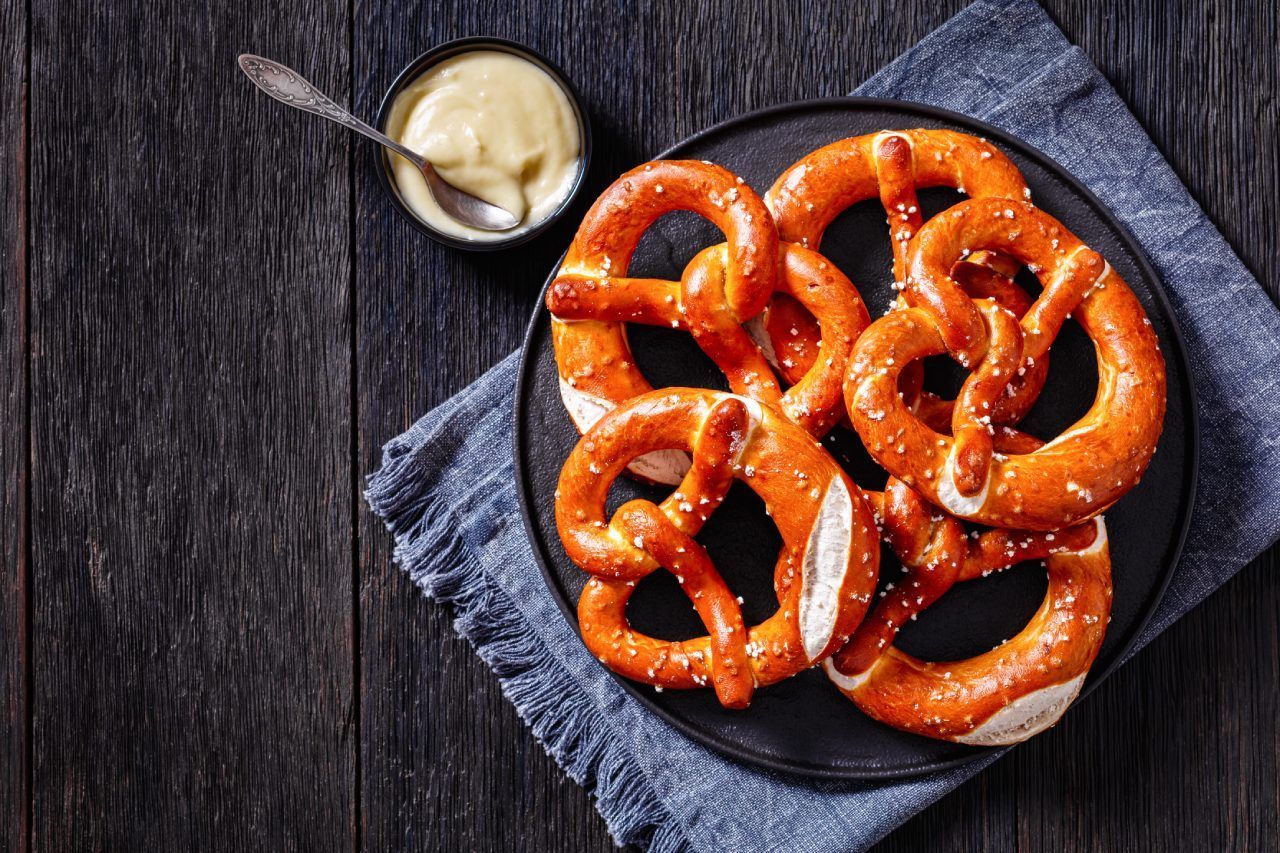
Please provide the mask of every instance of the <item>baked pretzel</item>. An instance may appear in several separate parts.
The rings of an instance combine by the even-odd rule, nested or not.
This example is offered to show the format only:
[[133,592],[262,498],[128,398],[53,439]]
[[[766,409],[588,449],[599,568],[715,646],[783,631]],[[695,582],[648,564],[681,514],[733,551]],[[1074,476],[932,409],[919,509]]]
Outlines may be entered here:
[[[931,187],[950,187],[975,198],[1030,199],[1030,191],[1016,166],[988,140],[949,130],[917,129],[878,132],[835,142],[806,155],[781,174],[765,197],[783,239],[818,249],[826,229],[837,216],[852,205],[878,197],[886,212],[892,251],[895,288],[903,288],[909,244],[924,222],[916,190]],[[790,365],[811,363],[800,351],[811,348],[816,337],[811,316],[784,298],[775,298],[748,328],[759,343],[768,339],[773,350],[785,352],[772,363],[789,381],[796,381]],[[971,296],[995,298],[1020,317],[1032,301],[1011,279],[1020,265],[991,252],[971,253],[956,264],[953,274]],[[1049,365],[1046,357],[1017,377],[993,414],[994,423],[1016,423],[1029,411],[1044,384]],[[902,387],[911,405],[920,391],[921,371],[908,370]]]
[[[560,536],[570,560],[592,575],[579,599],[578,614],[584,644],[609,668],[626,677],[662,688],[690,689],[711,684],[725,707],[742,708],[749,703],[755,686],[771,684],[807,668],[843,645],[861,620],[871,600],[878,571],[878,539],[871,513],[859,490],[814,439],[778,413],[752,399],[707,390],[669,389],[643,394],[608,412],[581,439],[563,467],[556,494],[556,519]],[[745,627],[738,602],[694,537],[737,478],[762,498],[784,541],[774,573],[779,609],[760,625]],[[709,631],[706,636],[683,641],[660,640],[637,632],[627,623],[626,604],[638,581],[661,567],[674,574]],[[691,454],[692,463],[676,491],[658,505],[642,500],[629,501],[607,519],[606,498],[611,484],[636,456],[674,448]]]
[[[1045,530],[1067,527],[1106,508],[1136,484],[1153,454],[1161,430],[1165,404],[1165,371],[1154,331],[1134,294],[1108,264],[1056,220],[1028,203],[994,199],[965,200],[925,224],[912,242],[904,295],[913,307],[893,312],[876,321],[859,339],[845,387],[845,398],[854,427],[876,462],[933,502],[961,518],[993,526]],[[1073,315],[1094,342],[1098,364],[1098,391],[1091,409],[1068,430],[1032,453],[995,454],[992,441],[997,428],[991,414],[1014,377],[1044,357],[1063,322]],[[977,250],[992,250],[1027,265],[1045,288],[1021,320],[992,299],[971,299],[950,274],[957,260]],[[926,356],[949,353],[971,370],[952,413],[952,438],[923,423],[899,395],[902,369]]]
[[[955,517],[941,516],[901,481],[891,479],[884,494],[875,498],[886,539],[903,564],[906,575],[881,593],[881,601],[844,648],[823,663],[829,679],[866,714],[895,728],[938,739],[985,746],[1012,744],[1053,726],[1075,698],[1101,646],[1109,618],[1112,591],[1106,529],[1101,517],[1055,533],[991,530],[971,540]],[[940,598],[955,582],[979,578],[1022,561],[1044,559],[1050,581],[1043,604],[1021,632],[990,651],[965,660],[938,663],[922,661],[891,645],[900,627]]]
[[[820,333],[807,327],[814,319],[800,304],[779,294],[754,322],[745,327],[755,331],[755,338],[783,381],[792,382],[801,380],[819,357]],[[1020,320],[1035,302],[1010,276],[987,265],[962,261],[953,266],[952,275],[970,297],[992,299]],[[1019,423],[1036,401],[1047,377],[1049,361],[1047,353],[1018,376],[1016,381],[992,406],[990,423],[999,427]],[[923,389],[923,370],[913,368],[923,366],[918,364],[905,369],[898,385],[903,398],[922,421],[940,431],[948,431],[955,402]],[[985,262],[1004,267],[1008,260],[991,257]],[[775,346],[784,354],[777,357]]]
[[[853,342],[871,320],[850,281],[816,252],[795,245],[779,245],[773,221],[761,200],[742,180],[716,165],[689,161],[661,161],[643,165],[622,176],[602,194],[586,216],[547,295],[563,402],[580,432],[587,431],[604,412],[652,389],[633,362],[624,323],[635,322],[687,330],[726,376],[733,391],[772,406],[818,437],[843,416],[842,383]],[[810,368],[784,394],[764,357],[740,324],[757,314],[775,292],[786,294],[818,318],[823,338]],[[703,250],[687,265],[680,282],[626,277],[631,257],[645,230],[662,214],[685,209],[704,216],[724,232],[727,242]],[[675,484],[687,469],[688,457],[665,450],[632,463],[633,472],[655,482]]]

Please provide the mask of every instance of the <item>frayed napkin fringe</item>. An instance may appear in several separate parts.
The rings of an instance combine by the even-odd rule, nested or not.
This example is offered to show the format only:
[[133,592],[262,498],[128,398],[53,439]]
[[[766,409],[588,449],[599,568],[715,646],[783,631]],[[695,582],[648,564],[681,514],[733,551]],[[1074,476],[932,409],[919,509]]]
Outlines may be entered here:
[[619,845],[634,844],[662,853],[687,850],[684,832],[654,794],[653,788],[628,753],[623,740],[612,736],[612,726],[548,648],[531,635],[516,606],[480,567],[447,507],[439,505],[411,453],[397,457],[388,453],[382,470],[370,477],[365,497],[373,511],[386,523],[395,540],[394,561],[428,597],[454,607],[454,627],[497,674],[504,694],[541,744],[573,780],[592,794],[613,838]]

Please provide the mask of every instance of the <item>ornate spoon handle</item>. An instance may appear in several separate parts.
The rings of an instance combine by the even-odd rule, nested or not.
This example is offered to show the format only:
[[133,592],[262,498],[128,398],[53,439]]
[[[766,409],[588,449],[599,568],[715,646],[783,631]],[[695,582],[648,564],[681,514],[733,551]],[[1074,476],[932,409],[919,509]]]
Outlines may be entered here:
[[294,70],[274,61],[251,54],[244,54],[238,57],[239,67],[258,87],[277,101],[336,122],[393,150],[422,169],[431,169],[430,163],[413,151],[362,122],[332,100]]

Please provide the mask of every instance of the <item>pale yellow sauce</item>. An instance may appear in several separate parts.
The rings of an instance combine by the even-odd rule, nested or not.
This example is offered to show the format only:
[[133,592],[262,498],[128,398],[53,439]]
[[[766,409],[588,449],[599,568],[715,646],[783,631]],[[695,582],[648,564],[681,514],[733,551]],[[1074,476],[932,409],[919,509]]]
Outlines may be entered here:
[[426,70],[396,97],[383,131],[430,161],[446,181],[465,191],[504,208],[522,218],[518,225],[504,232],[486,232],[463,225],[445,214],[434,200],[419,169],[399,155],[391,154],[394,177],[403,199],[420,219],[447,235],[478,241],[504,240],[533,227],[553,213],[570,193],[579,171],[580,131],[575,111],[563,87],[540,67],[515,55],[499,51],[479,50],[455,56]]

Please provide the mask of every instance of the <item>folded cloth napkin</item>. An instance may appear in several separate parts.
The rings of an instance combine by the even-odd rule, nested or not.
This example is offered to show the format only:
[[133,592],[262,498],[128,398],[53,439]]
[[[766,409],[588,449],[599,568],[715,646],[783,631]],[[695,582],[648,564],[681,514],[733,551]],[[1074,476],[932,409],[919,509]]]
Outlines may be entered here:
[[[497,673],[503,689],[541,743],[573,779],[591,790],[615,840],[663,850],[862,849],[999,757],[995,752],[961,768],[909,780],[873,783],[817,782],[740,765],[684,738],[630,697],[586,651],[545,588],[520,521],[510,447],[516,358],[514,354],[385,446],[382,470],[370,478],[366,499],[396,537],[396,561],[429,596],[454,606],[457,629]],[[1183,186],[1108,83],[1031,0],[980,0],[857,89],[857,94],[923,102],[978,117],[1016,135],[1057,161],[1089,187],[1131,230],[1159,272],[1184,332],[1199,398],[1202,438],[1200,484],[1186,549],[1162,605],[1138,643],[1142,646],[1280,536],[1280,322],[1280,315]]]

